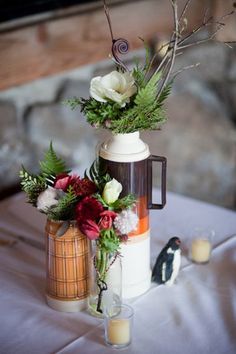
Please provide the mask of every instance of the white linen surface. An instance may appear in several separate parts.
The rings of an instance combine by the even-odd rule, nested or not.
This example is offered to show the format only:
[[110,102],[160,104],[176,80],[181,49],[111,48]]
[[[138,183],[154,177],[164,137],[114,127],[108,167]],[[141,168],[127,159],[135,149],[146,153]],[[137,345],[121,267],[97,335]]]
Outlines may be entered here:
[[[135,314],[133,342],[129,348],[122,350],[123,353],[171,354],[180,353],[186,354],[213,353],[217,354],[236,353],[236,213],[225,209],[169,193],[165,210],[151,212],[152,236],[151,240],[152,264],[161,249],[171,236],[178,235],[185,246],[193,227],[211,228],[215,229],[214,249],[210,263],[206,265],[191,264],[183,254],[182,267],[176,284],[171,287],[154,285],[145,295],[131,301]],[[84,312],[71,314],[57,312],[49,308],[45,303],[44,291],[45,277],[45,253],[19,241],[14,247],[0,247],[0,353],[9,354],[14,353],[25,354],[44,353],[100,353],[104,354],[118,351],[104,345],[103,322]],[[23,195],[19,194],[0,203],[0,227],[37,240],[43,240],[45,218],[29,205],[24,203]],[[10,237],[0,231],[0,239]]]

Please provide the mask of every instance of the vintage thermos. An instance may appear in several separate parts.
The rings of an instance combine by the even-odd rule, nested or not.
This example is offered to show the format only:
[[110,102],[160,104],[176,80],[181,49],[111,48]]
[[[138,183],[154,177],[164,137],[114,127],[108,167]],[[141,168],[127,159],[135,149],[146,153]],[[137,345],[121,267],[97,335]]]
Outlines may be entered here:
[[[101,164],[106,168],[108,173],[122,184],[123,188],[121,196],[129,193],[133,193],[137,199],[136,209],[139,220],[138,225],[136,230],[128,235],[128,241],[122,245],[121,251],[122,255],[122,294],[124,298],[131,298],[141,295],[149,289],[151,282],[150,255],[150,236],[149,209],[162,209],[166,201],[166,158],[152,155],[150,155],[149,147],[140,138],[139,132],[133,132],[135,133],[121,134],[114,135],[100,146],[99,153],[99,159]],[[160,162],[162,166],[161,197],[161,204],[152,204],[152,163],[155,161]]]

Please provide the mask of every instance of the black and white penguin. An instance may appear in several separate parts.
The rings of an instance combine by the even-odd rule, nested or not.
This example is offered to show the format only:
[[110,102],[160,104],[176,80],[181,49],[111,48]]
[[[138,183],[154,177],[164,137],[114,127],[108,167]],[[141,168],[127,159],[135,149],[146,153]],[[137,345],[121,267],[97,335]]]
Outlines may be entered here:
[[181,262],[181,253],[180,246],[181,240],[177,237],[172,237],[165,246],[160,253],[156,260],[156,262],[152,272],[152,281],[156,282],[159,284],[163,284],[172,285],[177,277],[180,268]]

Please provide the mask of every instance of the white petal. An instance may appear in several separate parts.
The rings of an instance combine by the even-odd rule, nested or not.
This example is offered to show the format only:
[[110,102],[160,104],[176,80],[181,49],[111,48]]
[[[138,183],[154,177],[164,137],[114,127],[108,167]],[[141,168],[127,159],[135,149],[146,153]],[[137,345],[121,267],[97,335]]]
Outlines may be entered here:
[[119,91],[121,78],[120,75],[117,71],[112,71],[112,72],[104,76],[101,81],[102,86],[107,89],[112,89],[116,91]]
[[100,102],[107,102],[107,100],[105,98],[104,91],[101,83],[101,79],[102,79],[99,75],[98,77],[94,77],[91,81],[90,86],[90,96],[96,100]]
[[127,72],[126,72],[122,74],[122,78],[123,78],[122,82],[122,86],[121,87],[120,92],[124,93],[128,88],[132,87],[135,83],[135,82],[131,74]]
[[110,89],[104,89],[105,95],[105,96],[113,101],[118,103],[121,104],[122,102],[122,95],[115,91],[116,90]]

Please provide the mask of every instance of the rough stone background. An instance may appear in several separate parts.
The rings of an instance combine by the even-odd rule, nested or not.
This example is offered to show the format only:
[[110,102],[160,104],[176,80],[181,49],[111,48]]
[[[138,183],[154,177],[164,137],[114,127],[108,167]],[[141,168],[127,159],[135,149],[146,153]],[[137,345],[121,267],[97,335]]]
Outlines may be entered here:
[[[208,44],[188,49],[184,55],[178,59],[175,70],[190,64],[201,62],[200,67],[183,72],[176,80],[172,94],[166,104],[168,116],[168,121],[163,127],[162,131],[142,133],[142,138],[148,143],[153,154],[166,156],[168,160],[168,189],[175,192],[230,208],[236,208],[236,61],[236,51],[221,44]],[[0,192],[6,188],[18,182],[18,172],[22,163],[28,168],[36,171],[38,162],[52,139],[55,148],[75,169],[82,173],[85,168],[89,166],[95,156],[96,145],[108,136],[109,132],[97,131],[89,126],[79,111],[71,111],[60,103],[66,98],[76,96],[86,97],[88,93],[89,81],[94,75],[103,74],[110,71],[111,67],[109,62],[104,62],[82,68],[0,92],[0,121],[1,125],[0,136]],[[155,181],[158,186],[159,173],[158,168],[155,172]],[[137,54],[142,56],[142,52],[138,52]]]

